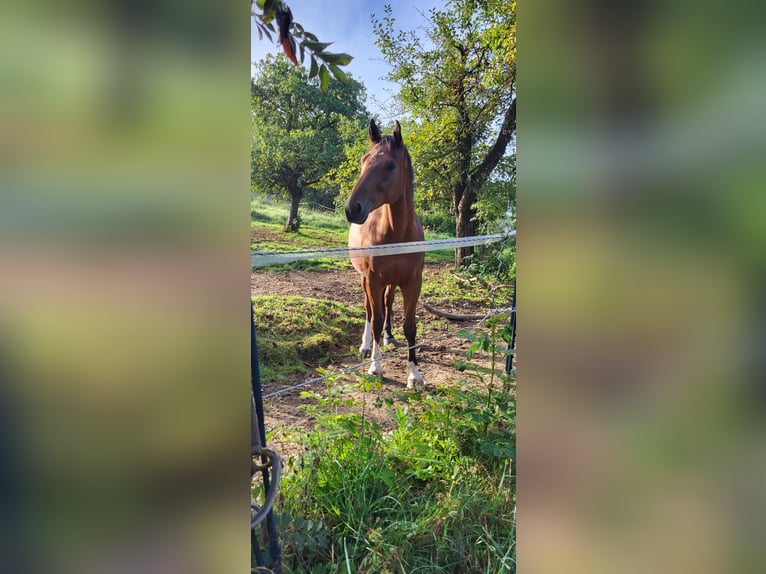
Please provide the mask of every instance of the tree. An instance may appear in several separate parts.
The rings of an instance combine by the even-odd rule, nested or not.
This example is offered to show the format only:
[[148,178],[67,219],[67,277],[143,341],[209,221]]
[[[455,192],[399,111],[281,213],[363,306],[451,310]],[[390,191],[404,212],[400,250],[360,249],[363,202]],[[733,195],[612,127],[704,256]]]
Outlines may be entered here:
[[[393,67],[387,78],[400,85],[399,99],[422,127],[421,134],[412,144],[418,148],[418,163],[424,167],[421,173],[435,196],[449,196],[457,237],[474,236],[476,229],[476,203],[481,191],[506,153],[516,129],[516,33],[515,0],[447,0],[445,10],[430,9],[425,40],[419,32],[396,31],[392,8],[387,5],[383,19],[372,18],[376,41],[385,59]],[[456,265],[466,265],[473,252],[473,246],[456,249]]]
[[257,65],[256,74],[251,83],[252,109],[252,153],[251,176],[253,190],[265,193],[276,193],[288,196],[291,201],[290,213],[284,231],[297,231],[299,226],[298,208],[306,190],[321,183],[330,169],[337,166],[343,159],[343,149],[347,142],[344,135],[349,131],[338,127],[354,121],[358,131],[363,132],[368,113],[364,106],[365,91],[363,85],[349,76],[344,82],[332,82],[325,91],[320,90],[318,78],[309,79],[304,69],[291,65],[283,55],[275,57],[269,56]]

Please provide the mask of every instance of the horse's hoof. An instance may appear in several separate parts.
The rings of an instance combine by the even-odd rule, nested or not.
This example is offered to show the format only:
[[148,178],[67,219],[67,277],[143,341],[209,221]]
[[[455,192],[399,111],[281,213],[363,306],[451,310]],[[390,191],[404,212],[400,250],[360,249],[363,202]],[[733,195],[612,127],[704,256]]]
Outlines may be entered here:
[[373,364],[368,370],[368,374],[372,376],[382,376],[383,373],[381,368]]
[[396,345],[396,341],[394,337],[388,337],[384,336],[383,342],[383,346],[394,345]]
[[362,359],[367,359],[371,357],[371,349],[360,349],[360,353],[362,357]]
[[413,361],[409,361],[408,366],[407,389],[422,390],[425,388],[424,381],[423,377],[416,365]]
[[422,379],[418,380],[413,377],[412,378],[408,378],[406,386],[408,390],[412,390],[421,391],[425,389],[425,385]]

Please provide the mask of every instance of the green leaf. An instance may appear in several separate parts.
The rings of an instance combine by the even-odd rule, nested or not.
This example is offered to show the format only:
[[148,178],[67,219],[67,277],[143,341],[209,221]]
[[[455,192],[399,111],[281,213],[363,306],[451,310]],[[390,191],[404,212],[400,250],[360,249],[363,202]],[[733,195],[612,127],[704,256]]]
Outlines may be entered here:
[[274,18],[276,14],[275,0],[265,0],[260,7],[263,9],[263,13],[261,17],[262,21],[269,25]]
[[268,36],[269,41],[273,42],[273,39],[270,32],[269,31],[264,25],[260,24],[259,25],[259,31],[263,31],[264,35]]
[[346,65],[350,63],[353,59],[350,55],[343,53],[329,53],[323,52],[316,55],[331,64],[334,64],[340,66]]
[[330,75],[328,70],[324,63],[319,67],[320,87],[320,91],[324,91],[328,88],[330,80]]
[[[332,44],[332,42],[328,43],[324,43],[313,40],[304,40],[303,42],[306,46],[306,47],[315,52],[321,52]],[[305,36],[308,37],[310,33],[306,33]]]
[[345,72],[344,72],[334,64],[329,64],[330,70],[337,80],[342,81],[347,81],[348,78]]
[[394,472],[389,468],[381,468],[379,475],[381,479],[389,489],[394,487]]
[[310,79],[316,76],[318,72],[318,65],[313,55],[311,57],[311,65],[309,75],[309,79]]

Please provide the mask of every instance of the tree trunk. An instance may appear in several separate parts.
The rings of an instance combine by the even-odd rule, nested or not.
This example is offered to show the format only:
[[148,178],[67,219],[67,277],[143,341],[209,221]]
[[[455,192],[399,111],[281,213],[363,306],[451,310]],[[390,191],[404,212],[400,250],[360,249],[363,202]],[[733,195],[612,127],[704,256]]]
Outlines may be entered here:
[[298,232],[300,224],[298,212],[300,202],[303,196],[303,189],[297,186],[290,186],[289,190],[291,198],[291,203],[289,216],[285,224],[284,229],[285,232]]
[[[516,99],[514,98],[505,113],[502,125],[496,140],[482,161],[472,170],[470,170],[473,141],[467,127],[464,128],[458,147],[460,183],[453,188],[453,207],[456,220],[456,237],[469,237],[475,235],[476,226],[475,219],[476,213],[475,204],[479,190],[485,183],[501,159],[516,128]],[[456,249],[455,258],[456,267],[465,266],[470,262],[470,258],[474,253],[474,247],[463,247]],[[470,125],[464,111],[461,117],[461,125],[466,126]]]
[[[475,221],[476,211],[474,206],[476,198],[476,192],[469,187],[462,192],[456,210],[456,237],[470,237],[475,235]],[[455,249],[455,267],[468,266],[474,253],[474,246],[466,246]]]

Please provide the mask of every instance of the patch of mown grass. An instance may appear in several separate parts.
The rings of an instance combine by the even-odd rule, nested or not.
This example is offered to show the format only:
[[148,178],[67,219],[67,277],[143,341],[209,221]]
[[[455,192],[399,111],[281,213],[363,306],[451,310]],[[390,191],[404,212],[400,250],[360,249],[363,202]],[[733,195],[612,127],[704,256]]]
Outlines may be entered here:
[[[288,205],[257,200],[253,200],[251,210],[251,228],[255,230],[255,237],[251,243],[251,250],[265,252],[280,252],[300,250],[345,247],[347,243],[348,231],[348,224],[341,215],[327,212],[317,212],[305,209],[301,211],[302,222],[299,231],[295,233],[284,232],[283,228],[289,209]],[[326,270],[345,269],[350,267],[350,262],[346,259],[333,259],[325,258],[268,266],[270,272],[280,272],[292,270]]]
[[288,375],[308,372],[308,365],[315,366],[325,364],[332,359],[354,355],[352,339],[361,332],[364,322],[363,311],[337,302],[290,295],[256,295],[252,298],[258,341],[258,351],[262,381],[282,382]]
[[[304,226],[310,229],[323,230],[328,233],[334,234],[347,232],[348,224],[343,214],[338,212],[316,211],[302,207],[299,211],[299,215],[301,222],[301,231]],[[277,227],[282,230],[289,212],[289,203],[283,202],[265,201],[261,199],[252,199],[251,204],[251,225],[262,224]],[[296,234],[286,233],[288,237]]]
[[[302,393],[314,403],[303,407],[317,420],[315,430],[296,433],[306,452],[289,466],[282,484],[283,499],[278,510],[286,566],[293,572],[346,573],[349,564],[353,573],[366,574],[382,572],[515,573],[515,534],[516,501],[515,480],[515,394],[513,378],[494,371],[504,354],[509,333],[493,324],[488,332],[473,333],[468,360],[462,367],[476,379],[475,384],[457,384],[433,394],[397,393],[378,399],[378,406],[387,406],[395,428],[388,433],[361,412],[347,412],[355,404],[347,392],[354,386],[328,380],[326,394]],[[492,355],[491,368],[475,365],[471,360],[481,352]],[[365,393],[380,383],[364,376],[358,386]]]
[[[425,253],[425,265],[431,265],[447,263],[454,261],[454,250],[439,250],[437,251],[430,251]],[[439,235],[426,233],[426,240],[437,239],[443,239],[447,237]]]

